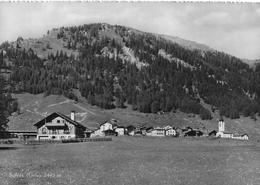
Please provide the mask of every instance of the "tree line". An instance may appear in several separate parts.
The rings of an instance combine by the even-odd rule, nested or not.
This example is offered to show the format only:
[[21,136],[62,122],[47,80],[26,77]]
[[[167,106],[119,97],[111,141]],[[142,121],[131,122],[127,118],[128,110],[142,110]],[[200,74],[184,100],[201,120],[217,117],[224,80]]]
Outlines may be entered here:
[[[11,46],[1,45],[1,49],[7,53],[2,61],[9,61],[13,64],[11,68],[13,72],[11,76],[12,92],[28,92],[33,94],[44,93],[46,96],[50,94],[62,94],[77,101],[77,96],[73,94],[73,89],[78,89],[91,105],[96,105],[105,109],[111,109],[116,107],[123,108],[130,105],[134,110],[146,113],[168,112],[179,110],[188,113],[199,114],[202,119],[211,119],[211,112],[201,105],[202,100],[212,105],[212,111],[219,110],[220,115],[232,118],[237,118],[241,115],[254,117],[260,110],[259,106],[260,84],[260,66],[253,70],[239,59],[220,52],[189,50],[166,40],[147,33],[136,33],[127,28],[120,26],[110,26],[109,31],[118,37],[110,37],[105,34],[107,31],[101,23],[81,26],[61,28],[56,37],[66,42],[68,48],[79,52],[78,56],[70,55],[62,51],[51,53],[46,59],[40,59],[32,49],[28,50]],[[122,46],[130,48],[139,62],[145,63],[146,67],[140,67],[121,56],[125,56]],[[190,68],[180,63],[169,60],[157,53],[162,49],[174,59],[178,59],[194,67]]]

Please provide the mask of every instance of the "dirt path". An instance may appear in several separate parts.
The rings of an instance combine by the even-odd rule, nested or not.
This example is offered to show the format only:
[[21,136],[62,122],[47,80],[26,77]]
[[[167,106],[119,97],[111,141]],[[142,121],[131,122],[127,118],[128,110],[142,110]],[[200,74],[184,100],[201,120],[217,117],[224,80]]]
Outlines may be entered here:
[[93,114],[91,115],[96,115],[94,112],[89,110],[82,106],[78,104],[72,104],[75,106],[81,109],[82,110],[87,112],[88,113]]
[[66,99],[68,100],[66,100],[62,102],[49,105],[48,106],[48,107],[52,107],[58,105],[69,103],[74,101],[72,100]]

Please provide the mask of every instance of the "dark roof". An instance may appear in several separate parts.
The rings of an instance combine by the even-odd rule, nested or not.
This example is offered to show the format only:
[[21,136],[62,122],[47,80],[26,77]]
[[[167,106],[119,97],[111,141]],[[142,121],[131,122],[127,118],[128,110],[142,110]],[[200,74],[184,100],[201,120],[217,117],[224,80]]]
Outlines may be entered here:
[[105,130],[102,132],[107,133],[118,133],[116,132],[113,130],[108,129],[110,130]]
[[55,112],[49,115],[43,119],[34,124],[35,127],[36,125],[36,127],[44,124],[45,122],[45,120],[51,120],[59,116],[60,117],[61,117],[72,124],[76,126],[83,127],[81,128],[86,128],[86,127],[79,123],[75,121],[71,120],[72,119],[67,116],[63,114],[58,112]]
[[172,130],[176,130],[173,128],[167,128],[169,129],[165,129],[165,131]]
[[146,128],[146,131],[154,129],[152,128],[154,127],[150,127]]
[[209,131],[209,135],[214,134],[216,135],[217,132],[218,131],[214,130],[210,132]]
[[123,126],[118,126],[115,128],[126,128]]
[[105,125],[103,124],[108,123],[112,125],[109,121],[104,121],[104,122],[100,124],[100,126]]
[[158,128],[154,128],[151,130],[164,130],[164,128],[160,128],[156,127]]
[[234,133],[222,132],[225,134],[232,134]]

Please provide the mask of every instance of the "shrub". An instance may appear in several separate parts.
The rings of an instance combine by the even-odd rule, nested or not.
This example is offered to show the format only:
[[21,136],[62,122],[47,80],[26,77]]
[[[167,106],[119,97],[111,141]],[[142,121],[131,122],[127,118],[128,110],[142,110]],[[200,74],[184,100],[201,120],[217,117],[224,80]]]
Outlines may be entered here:
[[203,107],[200,109],[200,116],[202,120],[208,120],[212,119],[212,117],[211,112]]

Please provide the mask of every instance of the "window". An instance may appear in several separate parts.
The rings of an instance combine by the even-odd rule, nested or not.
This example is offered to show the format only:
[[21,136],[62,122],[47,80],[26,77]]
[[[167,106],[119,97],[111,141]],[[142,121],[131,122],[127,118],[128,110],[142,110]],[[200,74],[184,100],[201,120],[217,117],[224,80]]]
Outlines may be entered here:
[[57,120],[57,123],[60,123],[60,120]]
[[47,134],[47,129],[46,128],[42,128],[42,134]]
[[65,129],[64,132],[64,134],[70,134],[70,133],[69,129]]
[[55,130],[52,130],[52,134],[57,134],[57,129],[53,129]]

